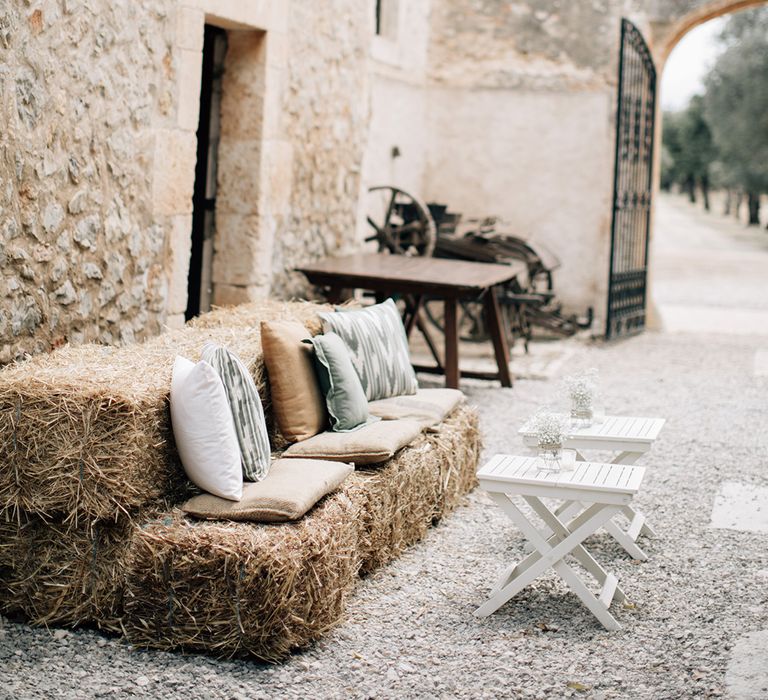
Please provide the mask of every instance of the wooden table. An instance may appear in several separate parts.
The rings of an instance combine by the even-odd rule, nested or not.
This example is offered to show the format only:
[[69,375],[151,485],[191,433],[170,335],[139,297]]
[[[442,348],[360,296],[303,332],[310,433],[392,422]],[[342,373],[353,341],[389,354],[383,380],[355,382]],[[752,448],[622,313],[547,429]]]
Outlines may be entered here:
[[[573,428],[571,433],[562,446],[575,450],[577,460],[585,461],[584,450],[607,450],[615,452],[609,462],[616,464],[634,464],[640,456],[649,451],[665,423],[665,419],[656,417],[606,416],[602,421],[587,427]],[[606,524],[605,530],[618,541],[631,557],[638,560],[646,560],[648,555],[635,543],[641,534],[654,538],[655,533],[647,521],[645,516],[627,504],[620,510],[629,523],[625,530],[613,520]],[[532,448],[537,446],[537,437],[527,423],[518,431],[525,445]],[[557,514],[566,518],[570,513],[564,508]]]
[[[378,299],[402,294],[407,302],[404,323],[408,336],[416,325],[422,333],[436,362],[436,366],[414,365],[415,370],[445,374],[447,387],[458,388],[460,376],[500,380],[502,386],[508,387],[512,385],[509,363],[510,358],[497,295],[497,287],[512,280],[525,269],[524,263],[516,261],[509,265],[481,263],[424,257],[413,257],[372,253],[360,253],[349,256],[330,258],[299,268],[312,284],[327,287],[329,300],[333,303],[339,302],[345,289],[363,289],[375,292]],[[483,301],[498,371],[494,373],[460,371],[457,317],[458,302],[463,299]],[[445,333],[444,359],[440,355],[421,312],[426,297],[443,300]]]
[[[626,599],[616,576],[604,570],[584,546],[584,540],[608,522],[625,506],[629,504],[639,488],[645,472],[643,467],[603,463],[581,462],[571,471],[555,473],[541,470],[538,457],[496,455],[478,471],[479,484],[523,533],[534,549],[520,562],[507,567],[491,591],[489,599],[476,610],[476,616],[484,617],[494,612],[551,567],[607,629],[616,630],[621,628],[609,609],[613,600],[620,602]],[[597,596],[586,586],[577,573],[564,559],[569,554],[602,586]],[[579,504],[579,513],[567,520],[555,510],[551,510],[544,499]],[[515,496],[520,496],[544,523],[544,530],[539,530],[533,520],[514,501]]]

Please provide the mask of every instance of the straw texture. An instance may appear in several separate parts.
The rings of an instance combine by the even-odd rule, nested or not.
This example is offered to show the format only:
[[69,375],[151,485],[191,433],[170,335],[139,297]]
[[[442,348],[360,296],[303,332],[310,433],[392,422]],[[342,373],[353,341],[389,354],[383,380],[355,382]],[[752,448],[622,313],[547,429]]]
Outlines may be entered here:
[[189,321],[188,326],[195,328],[257,328],[261,321],[280,320],[293,320],[303,323],[312,335],[316,335],[322,332],[322,322],[317,313],[323,311],[332,311],[334,306],[305,301],[287,301],[265,300],[228,307],[218,307],[211,311]]
[[306,517],[297,523],[275,525],[190,521],[176,511],[172,519],[151,524],[140,530],[134,540],[126,574],[125,625],[128,636],[135,644],[165,649],[177,648],[200,649],[226,656],[248,654],[272,662],[322,636],[341,619],[346,599],[356,578],[358,562],[356,512],[354,503],[342,492],[329,496]]
[[359,468],[345,483],[345,489],[360,511],[360,529],[359,542],[362,574],[367,574],[396,558],[409,546],[423,538],[430,526],[451,511],[476,484],[476,473],[481,444],[477,413],[473,408],[461,404],[434,432],[422,435],[379,468]]
[[20,521],[0,521],[0,610],[5,613],[22,613],[32,624],[70,626],[89,624],[114,632],[121,632],[122,606],[125,567],[135,524],[125,516],[115,523],[98,523],[82,529],[47,522],[34,515],[22,514]]
[[75,524],[95,519],[113,519],[168,495],[179,501],[186,495],[187,482],[180,465],[173,440],[168,403],[172,363],[177,353],[197,362],[204,343],[211,341],[228,347],[242,359],[254,377],[260,396],[268,396],[258,330],[200,329],[185,328],[162,336],[144,344],[117,349],[94,345],[70,347],[11,366],[0,372],[0,434],[7,437],[0,444],[0,511],[22,511]]

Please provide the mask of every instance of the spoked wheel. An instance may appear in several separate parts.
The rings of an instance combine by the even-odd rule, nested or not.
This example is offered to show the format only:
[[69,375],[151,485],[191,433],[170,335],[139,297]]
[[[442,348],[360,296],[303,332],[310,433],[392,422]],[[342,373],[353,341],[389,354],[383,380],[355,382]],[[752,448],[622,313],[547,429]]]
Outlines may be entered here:
[[431,256],[435,246],[436,232],[434,221],[427,207],[419,200],[405,191],[389,186],[379,186],[369,189],[367,220],[374,232],[365,241],[378,241],[379,251],[410,256]]

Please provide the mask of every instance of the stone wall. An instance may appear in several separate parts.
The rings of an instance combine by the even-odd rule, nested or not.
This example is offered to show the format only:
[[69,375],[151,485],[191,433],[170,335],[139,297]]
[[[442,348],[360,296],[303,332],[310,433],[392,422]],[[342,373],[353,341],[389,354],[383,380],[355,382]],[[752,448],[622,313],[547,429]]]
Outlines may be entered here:
[[0,13],[0,363],[21,353],[42,351],[65,341],[126,342],[158,331],[166,309],[167,279],[164,273],[166,233],[151,216],[151,192],[155,125],[162,122],[173,108],[173,57],[169,51],[169,8],[167,2],[117,3],[107,0],[52,0],[23,3],[3,3]]
[[369,104],[368,56],[373,17],[371,5],[357,0],[336,0],[320,3],[292,0],[290,17],[287,62],[287,81],[282,102],[282,128],[289,145],[289,171],[276,177],[288,178],[284,191],[288,201],[286,216],[275,225],[272,284],[266,291],[283,298],[305,296],[308,290],[304,276],[291,270],[299,264],[353,247],[357,241],[356,229],[361,189],[361,167],[368,134]]
[[290,271],[296,265],[354,243],[361,183],[361,165],[369,115],[367,69],[373,10],[355,0],[336,0],[324,4],[226,0],[163,0],[135,2],[106,0],[31,0],[26,3],[5,3],[0,10],[0,362],[68,342],[123,343],[158,333],[164,325],[183,323],[188,271],[203,28],[205,21],[224,27],[230,34],[228,119],[223,119],[214,279],[219,303],[235,302],[269,294],[291,296],[307,289]]
[[67,341],[129,342],[183,322],[188,271],[203,28],[206,21],[228,30],[230,41],[223,91],[222,138],[213,274],[215,303],[233,303],[266,295],[303,297],[309,289],[293,268],[306,261],[359,245],[365,232],[365,187],[385,181],[472,214],[497,214],[509,220],[513,230],[549,244],[564,258],[556,289],[570,308],[595,305],[599,318],[606,295],[619,19],[627,15],[644,29],[660,65],[682,32],[715,14],[756,4],[757,0],[615,0],[568,3],[557,0],[386,0],[389,10],[386,35],[374,38],[372,0],[286,0],[28,0],[0,5],[0,364],[26,352],[41,352]]

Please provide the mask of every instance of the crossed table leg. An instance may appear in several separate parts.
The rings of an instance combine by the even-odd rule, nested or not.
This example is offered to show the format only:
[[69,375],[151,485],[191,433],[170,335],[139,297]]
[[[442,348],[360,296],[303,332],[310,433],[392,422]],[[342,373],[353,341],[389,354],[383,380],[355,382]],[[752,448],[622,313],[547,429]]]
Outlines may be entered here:
[[[517,506],[507,494],[491,491],[490,496],[520,529],[535,549],[520,562],[507,568],[492,590],[489,599],[476,610],[475,615],[485,617],[494,612],[551,567],[558,573],[568,586],[608,630],[620,630],[620,625],[608,610],[613,600],[623,601],[627,597],[619,587],[617,578],[603,569],[582,544],[586,538],[608,523],[623,507],[617,504],[595,503],[582,506],[583,510],[566,525],[557,514],[549,509],[540,498],[526,495],[522,496],[532,509],[544,522],[550,535],[542,535],[536,527]],[[570,553],[597,581],[602,587],[599,597],[593,594],[564,559]]]
[[[646,521],[646,516],[627,505],[620,508],[620,512],[629,520],[629,527],[625,530],[612,520],[608,521],[603,527],[625,550],[633,559],[646,561],[649,557],[635,542],[641,534],[652,538],[656,536],[655,532]],[[570,519],[580,509],[581,505],[578,501],[565,501],[554,513],[565,520]],[[613,457],[610,461],[614,464],[624,464],[631,465],[635,463],[642,453],[630,451],[623,451]],[[575,450],[577,461],[586,461],[584,457],[579,450]]]

